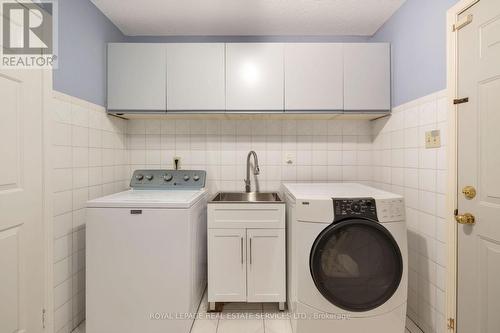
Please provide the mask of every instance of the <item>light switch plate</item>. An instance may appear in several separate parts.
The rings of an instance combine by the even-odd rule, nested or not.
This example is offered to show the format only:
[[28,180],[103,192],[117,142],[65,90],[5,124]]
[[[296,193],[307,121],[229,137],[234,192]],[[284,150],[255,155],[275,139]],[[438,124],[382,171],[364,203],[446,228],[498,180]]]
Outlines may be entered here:
[[434,130],[430,131],[425,132],[425,147],[428,149],[433,148],[437,148],[441,147],[440,132],[440,130]]

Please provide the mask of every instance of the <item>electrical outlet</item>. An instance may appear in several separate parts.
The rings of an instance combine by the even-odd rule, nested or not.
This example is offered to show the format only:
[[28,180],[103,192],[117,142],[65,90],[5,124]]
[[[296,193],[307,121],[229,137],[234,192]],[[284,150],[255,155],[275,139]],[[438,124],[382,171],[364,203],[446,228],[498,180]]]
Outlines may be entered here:
[[440,132],[440,130],[433,130],[425,133],[425,146],[427,149],[432,148],[437,148],[441,147]]
[[174,170],[178,170],[181,169],[181,157],[176,157],[178,156],[174,157],[173,158],[173,162]]

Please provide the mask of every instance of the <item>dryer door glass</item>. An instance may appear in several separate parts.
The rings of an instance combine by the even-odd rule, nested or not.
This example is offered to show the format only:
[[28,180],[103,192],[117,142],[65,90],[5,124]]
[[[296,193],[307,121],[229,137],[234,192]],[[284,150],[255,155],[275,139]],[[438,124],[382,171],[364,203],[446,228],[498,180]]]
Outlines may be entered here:
[[349,219],[329,226],[318,236],[313,245],[310,256],[310,269],[314,283],[323,296],[333,304],[345,310],[358,312],[371,310],[385,303],[396,292],[402,277],[403,263],[399,247],[389,231],[376,221],[361,219]]

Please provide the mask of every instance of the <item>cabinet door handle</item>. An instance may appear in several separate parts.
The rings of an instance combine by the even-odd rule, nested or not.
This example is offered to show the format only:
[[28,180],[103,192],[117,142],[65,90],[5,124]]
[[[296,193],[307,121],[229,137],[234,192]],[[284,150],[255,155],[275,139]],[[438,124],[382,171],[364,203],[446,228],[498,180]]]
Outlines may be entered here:
[[250,250],[249,248],[250,252],[249,256],[250,262],[251,265],[252,263],[252,240],[251,236],[249,240],[250,242],[249,246]]
[[243,237],[240,238],[241,244],[240,250],[241,256],[241,264],[243,264]]

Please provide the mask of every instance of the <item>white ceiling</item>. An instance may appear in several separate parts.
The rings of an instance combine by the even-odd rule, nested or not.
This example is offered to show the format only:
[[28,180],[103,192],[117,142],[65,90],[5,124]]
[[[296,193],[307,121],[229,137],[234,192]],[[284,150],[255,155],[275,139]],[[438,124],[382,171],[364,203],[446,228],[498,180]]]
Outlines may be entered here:
[[194,35],[198,36],[215,35],[225,36],[235,35],[372,35],[402,4],[405,0],[138,0],[91,0],[125,35]]

